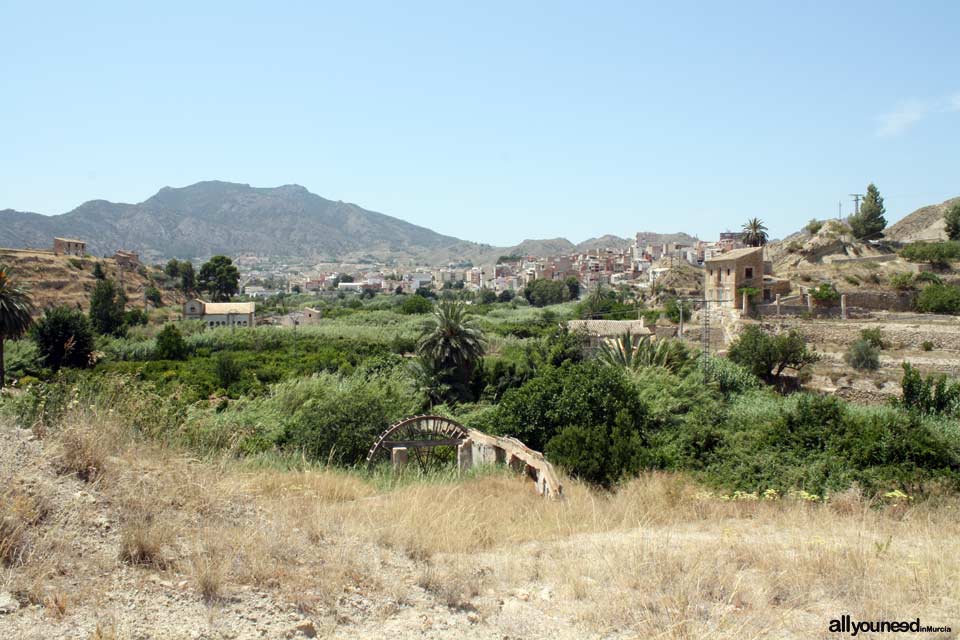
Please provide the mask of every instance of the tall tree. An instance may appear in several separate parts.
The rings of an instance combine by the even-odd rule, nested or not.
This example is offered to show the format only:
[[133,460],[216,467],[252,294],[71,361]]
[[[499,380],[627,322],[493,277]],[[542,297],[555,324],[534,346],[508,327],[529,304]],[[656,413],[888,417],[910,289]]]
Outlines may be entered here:
[[31,313],[33,309],[32,302],[26,289],[18,285],[13,278],[9,268],[0,264],[0,390],[4,385],[5,376],[4,357],[4,341],[8,339],[17,339],[25,333],[32,323]]
[[957,202],[948,209],[945,213],[945,229],[949,240],[957,241],[960,240],[960,202]]
[[213,302],[222,302],[229,301],[232,296],[237,294],[239,290],[239,271],[230,258],[222,255],[213,257],[201,267],[198,279],[199,288],[209,293]]
[[164,271],[167,276],[172,279],[178,279],[182,273],[180,271],[181,267],[181,263],[177,259],[173,258],[168,261],[164,268]]
[[196,274],[191,261],[184,261],[179,264],[179,273],[181,282],[180,287],[184,294],[189,294],[196,289]]
[[851,216],[848,220],[855,237],[859,239],[871,239],[880,235],[886,225],[884,201],[877,187],[872,183],[867,186],[867,192],[858,213]]
[[767,228],[760,219],[754,217],[746,222],[742,228],[744,233],[743,238],[744,243],[753,247],[758,247],[767,244],[768,239]]
[[127,299],[123,290],[110,280],[98,280],[91,297],[89,316],[92,327],[97,332],[104,335],[122,336],[125,331],[124,314]]
[[482,331],[467,314],[467,306],[460,301],[443,301],[437,304],[430,322],[422,334],[416,351],[423,361],[429,363],[432,370],[439,373],[445,378],[444,383],[459,390],[462,396],[474,371],[480,363],[485,351],[486,339]]
[[88,318],[80,311],[63,306],[45,310],[44,315],[31,327],[31,336],[36,343],[43,363],[55,371],[64,366],[83,368],[90,365],[90,358],[94,345],[94,338]]

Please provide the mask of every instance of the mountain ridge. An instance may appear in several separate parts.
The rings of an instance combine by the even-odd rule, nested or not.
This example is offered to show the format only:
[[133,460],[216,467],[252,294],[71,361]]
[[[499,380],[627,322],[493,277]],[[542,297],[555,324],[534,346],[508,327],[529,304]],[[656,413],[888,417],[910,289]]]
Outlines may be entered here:
[[[0,246],[12,248],[48,248],[54,236],[69,236],[85,240],[91,253],[104,256],[120,249],[139,251],[145,260],[204,257],[218,253],[300,257],[322,261],[404,261],[437,264],[467,260],[484,264],[494,262],[498,256],[512,254],[541,256],[582,251],[607,246],[622,248],[630,245],[632,240],[608,234],[576,244],[565,238],[529,239],[511,247],[500,247],[463,240],[351,203],[326,199],[295,183],[272,187],[254,187],[248,184],[211,180],[180,187],[165,186],[140,203],[118,203],[103,199],[88,200],[66,213],[51,216],[8,209],[0,210]],[[685,234],[647,234],[652,237],[693,239]]]

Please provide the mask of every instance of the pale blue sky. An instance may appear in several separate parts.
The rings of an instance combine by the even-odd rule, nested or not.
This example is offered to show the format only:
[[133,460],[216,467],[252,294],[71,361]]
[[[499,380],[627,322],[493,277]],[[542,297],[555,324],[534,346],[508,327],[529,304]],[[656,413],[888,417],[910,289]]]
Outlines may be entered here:
[[0,1],[0,206],[49,214],[65,212],[89,198],[138,203],[161,188],[215,178],[267,187],[296,182],[325,197],[348,201],[466,239],[508,245],[529,237],[565,236],[576,242],[603,233],[681,230],[707,237],[759,215],[777,237],[796,230],[812,217],[837,215],[837,203],[875,180],[886,199],[889,218],[896,219],[917,207],[960,194],[960,2],[654,2],[197,2],[49,3]]

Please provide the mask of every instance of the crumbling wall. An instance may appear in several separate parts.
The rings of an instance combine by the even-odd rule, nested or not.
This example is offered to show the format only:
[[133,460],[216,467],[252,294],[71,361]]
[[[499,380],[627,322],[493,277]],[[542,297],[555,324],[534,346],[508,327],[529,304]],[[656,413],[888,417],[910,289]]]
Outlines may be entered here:
[[825,344],[848,345],[860,338],[860,331],[865,328],[880,328],[884,340],[894,349],[922,349],[925,342],[931,343],[934,348],[940,350],[960,350],[960,321],[955,325],[936,324],[868,322],[850,320],[844,321],[805,320],[790,318],[763,320],[764,327],[771,329],[784,329],[795,328],[812,344]]

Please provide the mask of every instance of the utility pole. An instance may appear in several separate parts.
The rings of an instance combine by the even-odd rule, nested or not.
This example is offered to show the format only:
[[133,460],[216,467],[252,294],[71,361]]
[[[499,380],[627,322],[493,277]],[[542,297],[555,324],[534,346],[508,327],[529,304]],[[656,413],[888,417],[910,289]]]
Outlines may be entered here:
[[854,213],[855,215],[859,213],[859,205],[860,199],[864,197],[864,194],[848,194],[853,198],[854,204]]
[[838,201],[838,218],[836,219],[841,220],[842,218],[842,201]]
[[679,312],[679,322],[678,337],[682,337],[684,333],[684,310],[685,308],[683,302],[684,299],[677,297],[676,302]]

